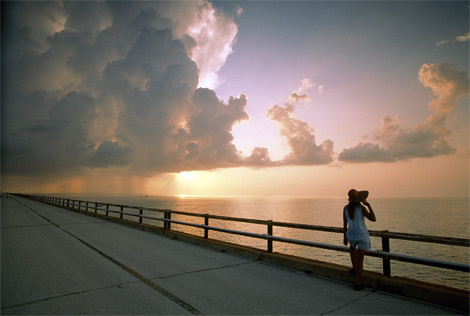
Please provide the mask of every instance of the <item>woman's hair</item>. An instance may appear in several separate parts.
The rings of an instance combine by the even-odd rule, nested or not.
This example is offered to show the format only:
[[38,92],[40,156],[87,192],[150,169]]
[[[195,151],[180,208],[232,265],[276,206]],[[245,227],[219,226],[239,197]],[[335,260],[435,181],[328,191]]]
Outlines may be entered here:
[[352,202],[350,201],[346,207],[346,208],[348,212],[349,218],[352,220],[354,220],[355,210],[357,206],[360,206],[360,203],[358,202]]

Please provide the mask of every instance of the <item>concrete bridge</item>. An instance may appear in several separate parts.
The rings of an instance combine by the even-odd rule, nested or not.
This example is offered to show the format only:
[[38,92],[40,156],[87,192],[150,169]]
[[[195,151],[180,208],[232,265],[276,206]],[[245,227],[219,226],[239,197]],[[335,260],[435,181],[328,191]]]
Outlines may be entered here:
[[94,217],[14,196],[4,197],[1,206],[1,314],[94,314],[134,315],[139,314],[168,315],[172,314],[245,315],[261,314],[266,315],[338,315],[342,314],[397,315],[427,315],[468,314],[460,310],[367,288],[361,291],[354,291],[350,282],[336,281],[297,270],[284,268],[257,260],[211,249]]

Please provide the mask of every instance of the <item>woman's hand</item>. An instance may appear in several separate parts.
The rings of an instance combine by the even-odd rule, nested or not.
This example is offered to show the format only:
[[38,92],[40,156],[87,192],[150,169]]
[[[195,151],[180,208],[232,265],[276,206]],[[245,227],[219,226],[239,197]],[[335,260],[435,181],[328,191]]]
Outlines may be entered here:
[[343,242],[344,246],[347,246],[348,242],[347,238],[346,237],[345,235]]
[[369,202],[367,201],[363,201],[365,202],[361,202],[370,210],[368,212],[364,206],[363,209],[363,213],[365,217],[373,222],[377,221],[376,220],[376,217],[374,212]]

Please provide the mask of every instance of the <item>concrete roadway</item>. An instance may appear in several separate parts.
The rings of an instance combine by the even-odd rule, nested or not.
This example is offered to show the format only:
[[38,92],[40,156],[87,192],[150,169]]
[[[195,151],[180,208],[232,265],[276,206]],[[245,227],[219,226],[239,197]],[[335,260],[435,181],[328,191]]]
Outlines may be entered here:
[[326,315],[359,314],[363,315],[402,314],[434,315],[459,314],[455,311],[435,305],[371,290],[354,291],[350,285],[216,251],[114,223],[21,198],[11,196],[2,198],[1,209],[1,314],[89,314],[140,315],[144,314],[181,315],[185,314],[240,315]]

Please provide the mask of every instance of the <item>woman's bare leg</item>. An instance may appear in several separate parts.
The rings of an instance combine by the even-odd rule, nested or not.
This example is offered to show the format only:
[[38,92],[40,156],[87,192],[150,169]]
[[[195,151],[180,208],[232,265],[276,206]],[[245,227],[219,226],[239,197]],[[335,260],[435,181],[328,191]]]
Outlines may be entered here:
[[363,264],[365,252],[365,250],[360,249],[356,249],[358,250],[355,253],[355,258],[356,262],[355,264],[356,274],[356,278],[355,282],[356,286],[360,286],[363,272]]
[[355,247],[350,247],[350,256],[352,264],[352,267],[355,271],[356,269],[356,257],[357,251]]

